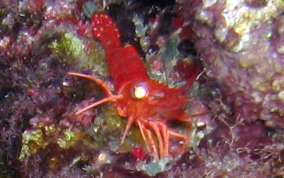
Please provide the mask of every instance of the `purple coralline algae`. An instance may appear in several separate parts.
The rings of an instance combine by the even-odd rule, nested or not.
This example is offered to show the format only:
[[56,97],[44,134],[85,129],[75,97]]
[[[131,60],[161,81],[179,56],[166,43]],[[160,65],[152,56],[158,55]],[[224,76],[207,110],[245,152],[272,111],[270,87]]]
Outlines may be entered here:
[[[284,22],[283,18],[284,4],[282,0],[265,0],[257,1],[245,0],[233,1],[225,0],[223,1],[209,0],[203,1],[189,1],[185,9],[184,13],[187,19],[191,21],[193,30],[197,36],[196,46],[204,63],[206,73],[209,78],[218,82],[221,86],[221,92],[223,92],[227,102],[233,107],[235,114],[249,122],[255,121],[259,119],[265,122],[266,125],[273,128],[284,128],[283,116],[284,112],[283,68],[283,28]],[[192,11],[186,11],[187,8],[192,9]]]

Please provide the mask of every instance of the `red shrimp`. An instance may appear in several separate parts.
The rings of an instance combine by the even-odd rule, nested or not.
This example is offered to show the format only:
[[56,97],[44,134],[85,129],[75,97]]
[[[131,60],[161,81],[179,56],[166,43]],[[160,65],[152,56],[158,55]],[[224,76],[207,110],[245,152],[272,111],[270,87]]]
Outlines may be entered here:
[[[97,106],[106,102],[114,102],[117,108],[118,114],[128,118],[126,125],[126,127],[121,140],[121,144],[123,144],[131,126],[135,123],[139,128],[145,143],[148,149],[153,155],[157,159],[163,158],[169,156],[169,140],[171,136],[184,141],[184,146],[183,151],[188,141],[188,137],[170,129],[166,126],[168,121],[179,121],[189,123],[189,119],[185,113],[185,108],[184,106],[187,98],[185,95],[184,87],[180,88],[171,88],[164,84],[150,78],[147,73],[146,69],[136,49],[131,45],[122,45],[120,38],[120,34],[115,24],[111,18],[105,14],[101,14],[95,13],[92,18],[93,37],[101,42],[102,45],[105,50],[105,56],[109,72],[113,80],[116,94],[113,93],[102,80],[92,76],[73,72],[69,72],[68,75],[76,76],[89,79],[101,86],[107,95],[107,97],[97,102],[92,104],[76,113],[78,115],[93,107]],[[194,73],[188,81],[191,85],[199,73],[199,71]],[[154,140],[156,136],[157,141]]]

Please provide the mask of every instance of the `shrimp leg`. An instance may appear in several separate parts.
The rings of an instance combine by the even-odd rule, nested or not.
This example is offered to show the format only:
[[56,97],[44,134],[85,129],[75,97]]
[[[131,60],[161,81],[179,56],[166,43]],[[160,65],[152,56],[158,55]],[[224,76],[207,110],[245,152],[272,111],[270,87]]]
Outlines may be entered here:
[[157,160],[159,156],[158,157],[158,152],[154,139],[150,130],[145,127],[144,123],[143,123],[139,121],[137,122],[139,127],[139,128],[142,135],[143,139],[147,146],[147,148],[151,153],[151,150],[154,154],[154,156]]

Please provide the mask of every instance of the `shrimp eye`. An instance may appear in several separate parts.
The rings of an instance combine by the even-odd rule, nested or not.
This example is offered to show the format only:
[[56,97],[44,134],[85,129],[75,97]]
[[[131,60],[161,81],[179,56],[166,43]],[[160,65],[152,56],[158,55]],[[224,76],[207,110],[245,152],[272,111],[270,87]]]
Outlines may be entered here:
[[148,86],[147,88],[146,84],[142,83],[136,83],[131,89],[130,91],[132,98],[137,99],[142,99],[148,95]]

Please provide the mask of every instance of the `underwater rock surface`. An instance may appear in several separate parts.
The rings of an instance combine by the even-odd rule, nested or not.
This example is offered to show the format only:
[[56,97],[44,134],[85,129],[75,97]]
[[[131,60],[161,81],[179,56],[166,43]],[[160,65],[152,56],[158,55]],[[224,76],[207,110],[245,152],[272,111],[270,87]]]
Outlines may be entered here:
[[[194,178],[209,177],[280,177],[284,175],[283,153],[284,149],[283,124],[284,87],[283,72],[283,17],[284,3],[280,0],[240,0],[236,1],[224,0],[188,0],[182,1],[162,0],[114,0],[102,1],[80,0],[76,1],[60,0],[33,0],[13,1],[3,0],[0,5],[0,177],[8,178],[13,177],[124,177],[154,177],[165,178],[190,176]],[[104,50],[98,41],[93,40],[90,26],[90,19],[93,12],[104,12],[109,14],[120,28],[122,44],[132,44],[139,52],[151,78],[167,84],[171,87],[181,87],[195,70],[204,70],[186,93],[187,101],[186,107],[191,124],[168,123],[168,127],[188,135],[190,139],[184,154],[180,155],[180,142],[170,139],[170,152],[175,156],[156,161],[147,149],[138,128],[133,125],[124,144],[120,145],[121,137],[125,127],[126,118],[120,117],[112,103],[99,106],[76,116],[77,111],[105,97],[104,93],[100,87],[84,79],[67,76],[68,72],[75,71],[100,77],[111,89],[113,84],[104,61]]]
[[283,28],[284,22],[283,18],[284,4],[282,0],[252,1],[247,0],[231,1],[218,1],[206,0],[204,1],[188,1],[188,5],[184,8],[190,8],[194,10],[184,12],[185,17],[192,22],[192,26],[193,30],[197,36],[196,46],[204,62],[207,76],[216,81],[221,85],[221,91],[227,99],[225,100],[232,105],[236,114],[250,123],[259,119],[263,120],[267,126],[274,128],[284,128],[284,123],[283,116],[284,112],[283,108],[284,104],[283,65],[284,61],[283,54]]

